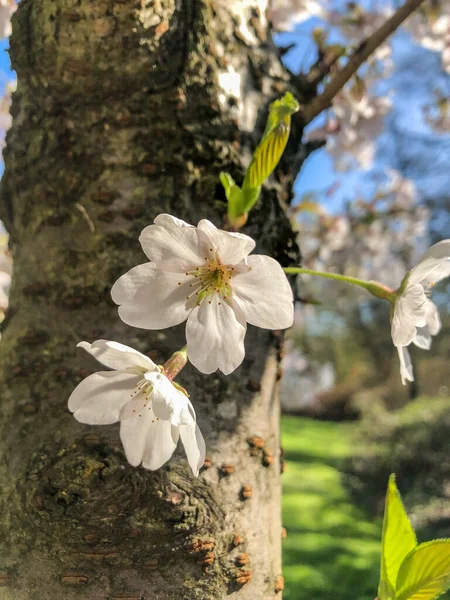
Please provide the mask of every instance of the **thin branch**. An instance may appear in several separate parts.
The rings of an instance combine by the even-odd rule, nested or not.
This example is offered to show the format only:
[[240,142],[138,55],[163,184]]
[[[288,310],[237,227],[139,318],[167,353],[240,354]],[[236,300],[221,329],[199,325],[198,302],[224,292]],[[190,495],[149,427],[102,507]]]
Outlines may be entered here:
[[312,121],[319,114],[330,106],[333,99],[337,94],[375,50],[426,0],[407,0],[377,31],[359,45],[359,46],[350,57],[346,65],[339,71],[334,76],[326,86],[323,92],[313,100],[305,108],[302,117],[305,125]]
[[342,51],[338,51],[334,48],[330,48],[321,55],[318,61],[314,64],[305,78],[308,83],[316,89],[317,85],[322,82],[324,78],[328,75],[343,53]]

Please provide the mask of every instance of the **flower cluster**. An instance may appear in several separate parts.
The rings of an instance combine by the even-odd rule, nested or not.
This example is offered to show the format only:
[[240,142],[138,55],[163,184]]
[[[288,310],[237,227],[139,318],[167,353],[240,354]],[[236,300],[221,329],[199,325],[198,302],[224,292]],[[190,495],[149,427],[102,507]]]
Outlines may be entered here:
[[[433,285],[450,275],[450,240],[444,240],[430,247],[421,258],[419,253],[423,253],[427,236],[429,215],[427,208],[417,204],[417,193],[413,182],[402,177],[397,171],[388,170],[389,180],[385,186],[380,186],[373,198],[368,200],[360,198],[354,203],[348,205],[345,213],[340,215],[329,215],[319,203],[309,199],[295,209],[298,219],[304,268],[288,268],[287,272],[308,274],[330,279],[336,279],[357,285],[376,296],[389,301],[392,305],[391,328],[393,343],[397,347],[400,359],[402,382],[413,381],[414,377],[408,347],[411,343],[423,349],[430,349],[432,337],[439,333],[441,326],[437,308],[430,298]],[[334,301],[336,305],[346,308],[354,295],[347,295],[340,287]],[[418,264],[405,274],[405,264]],[[380,278],[384,279],[384,285],[375,281]]]
[[[219,230],[209,221],[203,220],[195,227],[170,215],[161,214],[139,236],[142,248],[150,261],[132,268],[115,283],[111,291],[112,298],[119,306],[119,316],[127,324],[145,329],[162,329],[186,322],[187,350],[175,354],[187,356],[192,364],[205,374],[219,370],[228,375],[239,366],[244,358],[244,339],[248,323],[267,329],[285,329],[293,324],[293,294],[289,283],[280,265],[269,256],[249,255],[256,243],[247,235]],[[127,346],[111,341],[99,340],[92,344],[81,342],[80,346],[113,371],[102,371],[89,376],[79,384],[69,399],[69,408],[79,422],[90,424],[108,424],[120,421],[120,435],[128,461],[135,466],[140,464],[149,469],[157,469],[170,459],[180,437],[192,470],[197,475],[205,459],[205,443],[196,422],[195,412],[185,390],[172,381],[186,362],[171,359],[163,368],[155,365],[149,358]]]
[[446,0],[437,0],[432,3],[425,3],[421,9],[414,12],[410,19],[407,20],[406,26],[415,41],[425,48],[432,51],[441,53],[442,68],[445,72],[450,73],[450,8]]
[[384,118],[391,108],[392,104],[389,98],[371,95],[362,80],[356,80],[351,87],[344,88],[334,99],[332,106],[332,116],[324,126],[313,130],[307,136],[308,141],[326,139],[326,148],[333,158],[337,170],[344,171],[352,167],[355,162],[364,169],[368,169],[372,164],[374,156],[374,139],[383,131]]
[[299,239],[304,265],[312,269],[327,270],[351,275],[366,279],[387,278],[386,284],[390,286],[398,286],[407,267],[414,263],[425,249],[426,233],[428,222],[428,209],[418,204],[416,190],[412,181],[404,178],[396,170],[387,170],[387,179],[385,183],[377,178],[377,192],[367,197],[358,195],[354,201],[347,204],[342,214],[330,214],[318,199],[314,203],[310,200],[296,208],[298,216]]
[[303,22],[314,16],[325,18],[326,12],[320,0],[278,0],[271,4],[269,11],[270,19],[275,29],[279,31],[293,29],[295,24]]

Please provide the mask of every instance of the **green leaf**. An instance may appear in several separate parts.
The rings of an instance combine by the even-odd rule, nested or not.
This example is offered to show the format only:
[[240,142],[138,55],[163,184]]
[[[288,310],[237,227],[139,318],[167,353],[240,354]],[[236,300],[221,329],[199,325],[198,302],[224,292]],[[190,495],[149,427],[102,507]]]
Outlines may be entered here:
[[242,189],[255,189],[259,188],[275,168],[279,161],[286,146],[289,136],[291,120],[291,115],[299,110],[299,104],[291,93],[287,92],[281,99],[277,100],[270,105],[268,118],[263,136],[260,143],[256,149],[248,169],[246,173]]
[[247,218],[247,214],[258,200],[260,194],[261,186],[265,180],[272,172],[278,163],[287,143],[290,131],[291,115],[299,110],[299,105],[291,93],[287,92],[281,99],[277,100],[271,104],[265,130],[261,141],[256,149],[244,179],[242,189],[237,185],[231,176],[225,172],[220,172],[220,180],[224,188],[228,204],[228,220],[231,225],[238,229],[244,224]]
[[242,213],[248,213],[257,201],[260,195],[261,187],[255,188],[242,188]]
[[432,600],[446,591],[450,586],[450,539],[442,539],[421,544],[411,551],[403,561],[398,573],[396,589],[396,600]]
[[221,172],[219,176],[221,182],[224,188],[226,197],[228,202],[228,216],[231,223],[243,213],[242,208],[242,192],[239,186],[235,182],[229,173],[225,172]]
[[416,536],[405,510],[395,482],[395,475],[391,474],[388,484],[386,496],[385,511],[383,524],[381,564],[380,573],[380,582],[378,592],[378,596],[380,600],[390,600],[395,598],[395,586],[400,566],[407,554],[417,546],[417,541]]

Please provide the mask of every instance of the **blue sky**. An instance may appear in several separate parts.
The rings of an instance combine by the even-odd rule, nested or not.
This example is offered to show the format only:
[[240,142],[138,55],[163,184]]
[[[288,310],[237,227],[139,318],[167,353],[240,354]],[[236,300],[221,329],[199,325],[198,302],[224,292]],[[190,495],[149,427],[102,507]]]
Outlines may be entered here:
[[6,39],[0,41],[0,66],[1,78],[0,83],[3,87],[6,81],[7,81],[14,77],[13,73],[10,69],[10,63],[9,56],[6,50],[9,46],[9,41]]
[[[9,41],[4,39],[5,40],[0,40],[0,94],[2,94],[5,86],[8,82],[15,78],[15,74],[11,71],[10,67],[10,63],[9,56],[6,50],[9,46]],[[0,177],[3,172],[4,168],[3,161],[0,161]],[[0,221],[0,235],[2,232],[2,227]]]

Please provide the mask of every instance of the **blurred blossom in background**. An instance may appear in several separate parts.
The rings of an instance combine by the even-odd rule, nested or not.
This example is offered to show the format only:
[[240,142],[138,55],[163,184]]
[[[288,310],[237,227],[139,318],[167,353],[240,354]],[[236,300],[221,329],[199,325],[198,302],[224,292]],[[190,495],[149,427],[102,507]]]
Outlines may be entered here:
[[[402,386],[397,352],[391,341],[388,303],[376,300],[357,287],[313,276],[300,276],[295,325],[289,333],[281,385],[284,418],[282,424],[283,442],[288,463],[283,482],[284,523],[289,533],[284,545],[285,600],[295,600],[301,595],[319,600],[372,598],[378,575],[380,523],[375,520],[383,512],[384,488],[390,473],[395,472],[420,540],[450,535],[450,416],[449,406],[450,310],[449,279],[438,283],[431,298],[438,306],[443,326],[428,352],[412,347],[411,353],[416,382]],[[375,54],[335,98],[331,107],[308,125],[304,137],[310,150],[297,179],[290,217],[298,233],[305,267],[377,281],[396,289],[407,272],[433,243],[450,237],[450,1],[427,0]],[[286,65],[301,78],[309,76],[319,58],[342,65],[350,50],[366,38],[402,3],[385,0],[350,2],[335,0],[297,0],[277,3],[272,16]]]
[[[9,59],[6,52],[7,44],[7,38],[11,32],[11,17],[17,7],[15,0],[0,0],[0,103],[0,147],[1,153],[5,145],[6,133],[11,126],[12,122],[10,111],[12,95],[15,89],[15,80],[13,75],[10,70]],[[12,258],[8,246],[8,235],[1,221],[0,222],[0,324],[3,322],[8,305],[8,296],[11,283],[12,267]],[[3,173],[3,164],[1,164],[0,173]]]
[[[449,157],[450,149],[450,77],[449,73],[450,3],[426,3],[372,58],[334,99],[332,106],[307,127],[304,139],[315,147],[322,145],[307,158],[295,186],[296,195],[289,213],[298,230],[304,265],[310,268],[377,280],[393,288],[398,287],[406,271],[412,267],[431,244],[450,235],[448,212],[450,183]],[[297,360],[288,355],[284,366],[288,390],[283,401],[288,412],[345,418],[361,413],[361,396],[382,398],[387,405],[398,406],[419,395],[443,395],[450,384],[446,358],[448,354],[449,310],[448,281],[441,282],[434,295],[443,319],[443,331],[428,353],[412,352],[418,380],[406,391],[399,380],[395,349],[390,347],[389,307],[369,297],[362,291],[336,282],[302,275],[298,284],[299,298],[306,301],[297,312],[298,318],[291,336],[291,344]],[[280,46],[291,47],[285,55],[286,65],[297,74],[308,73],[317,59],[318,53],[337,52],[336,48],[356,45],[370,35],[397,7],[388,1],[348,3],[335,1],[284,3],[273,14],[275,25],[285,30],[275,38]],[[334,369],[334,378],[323,376],[323,367]],[[433,378],[425,376],[432,370]]]

